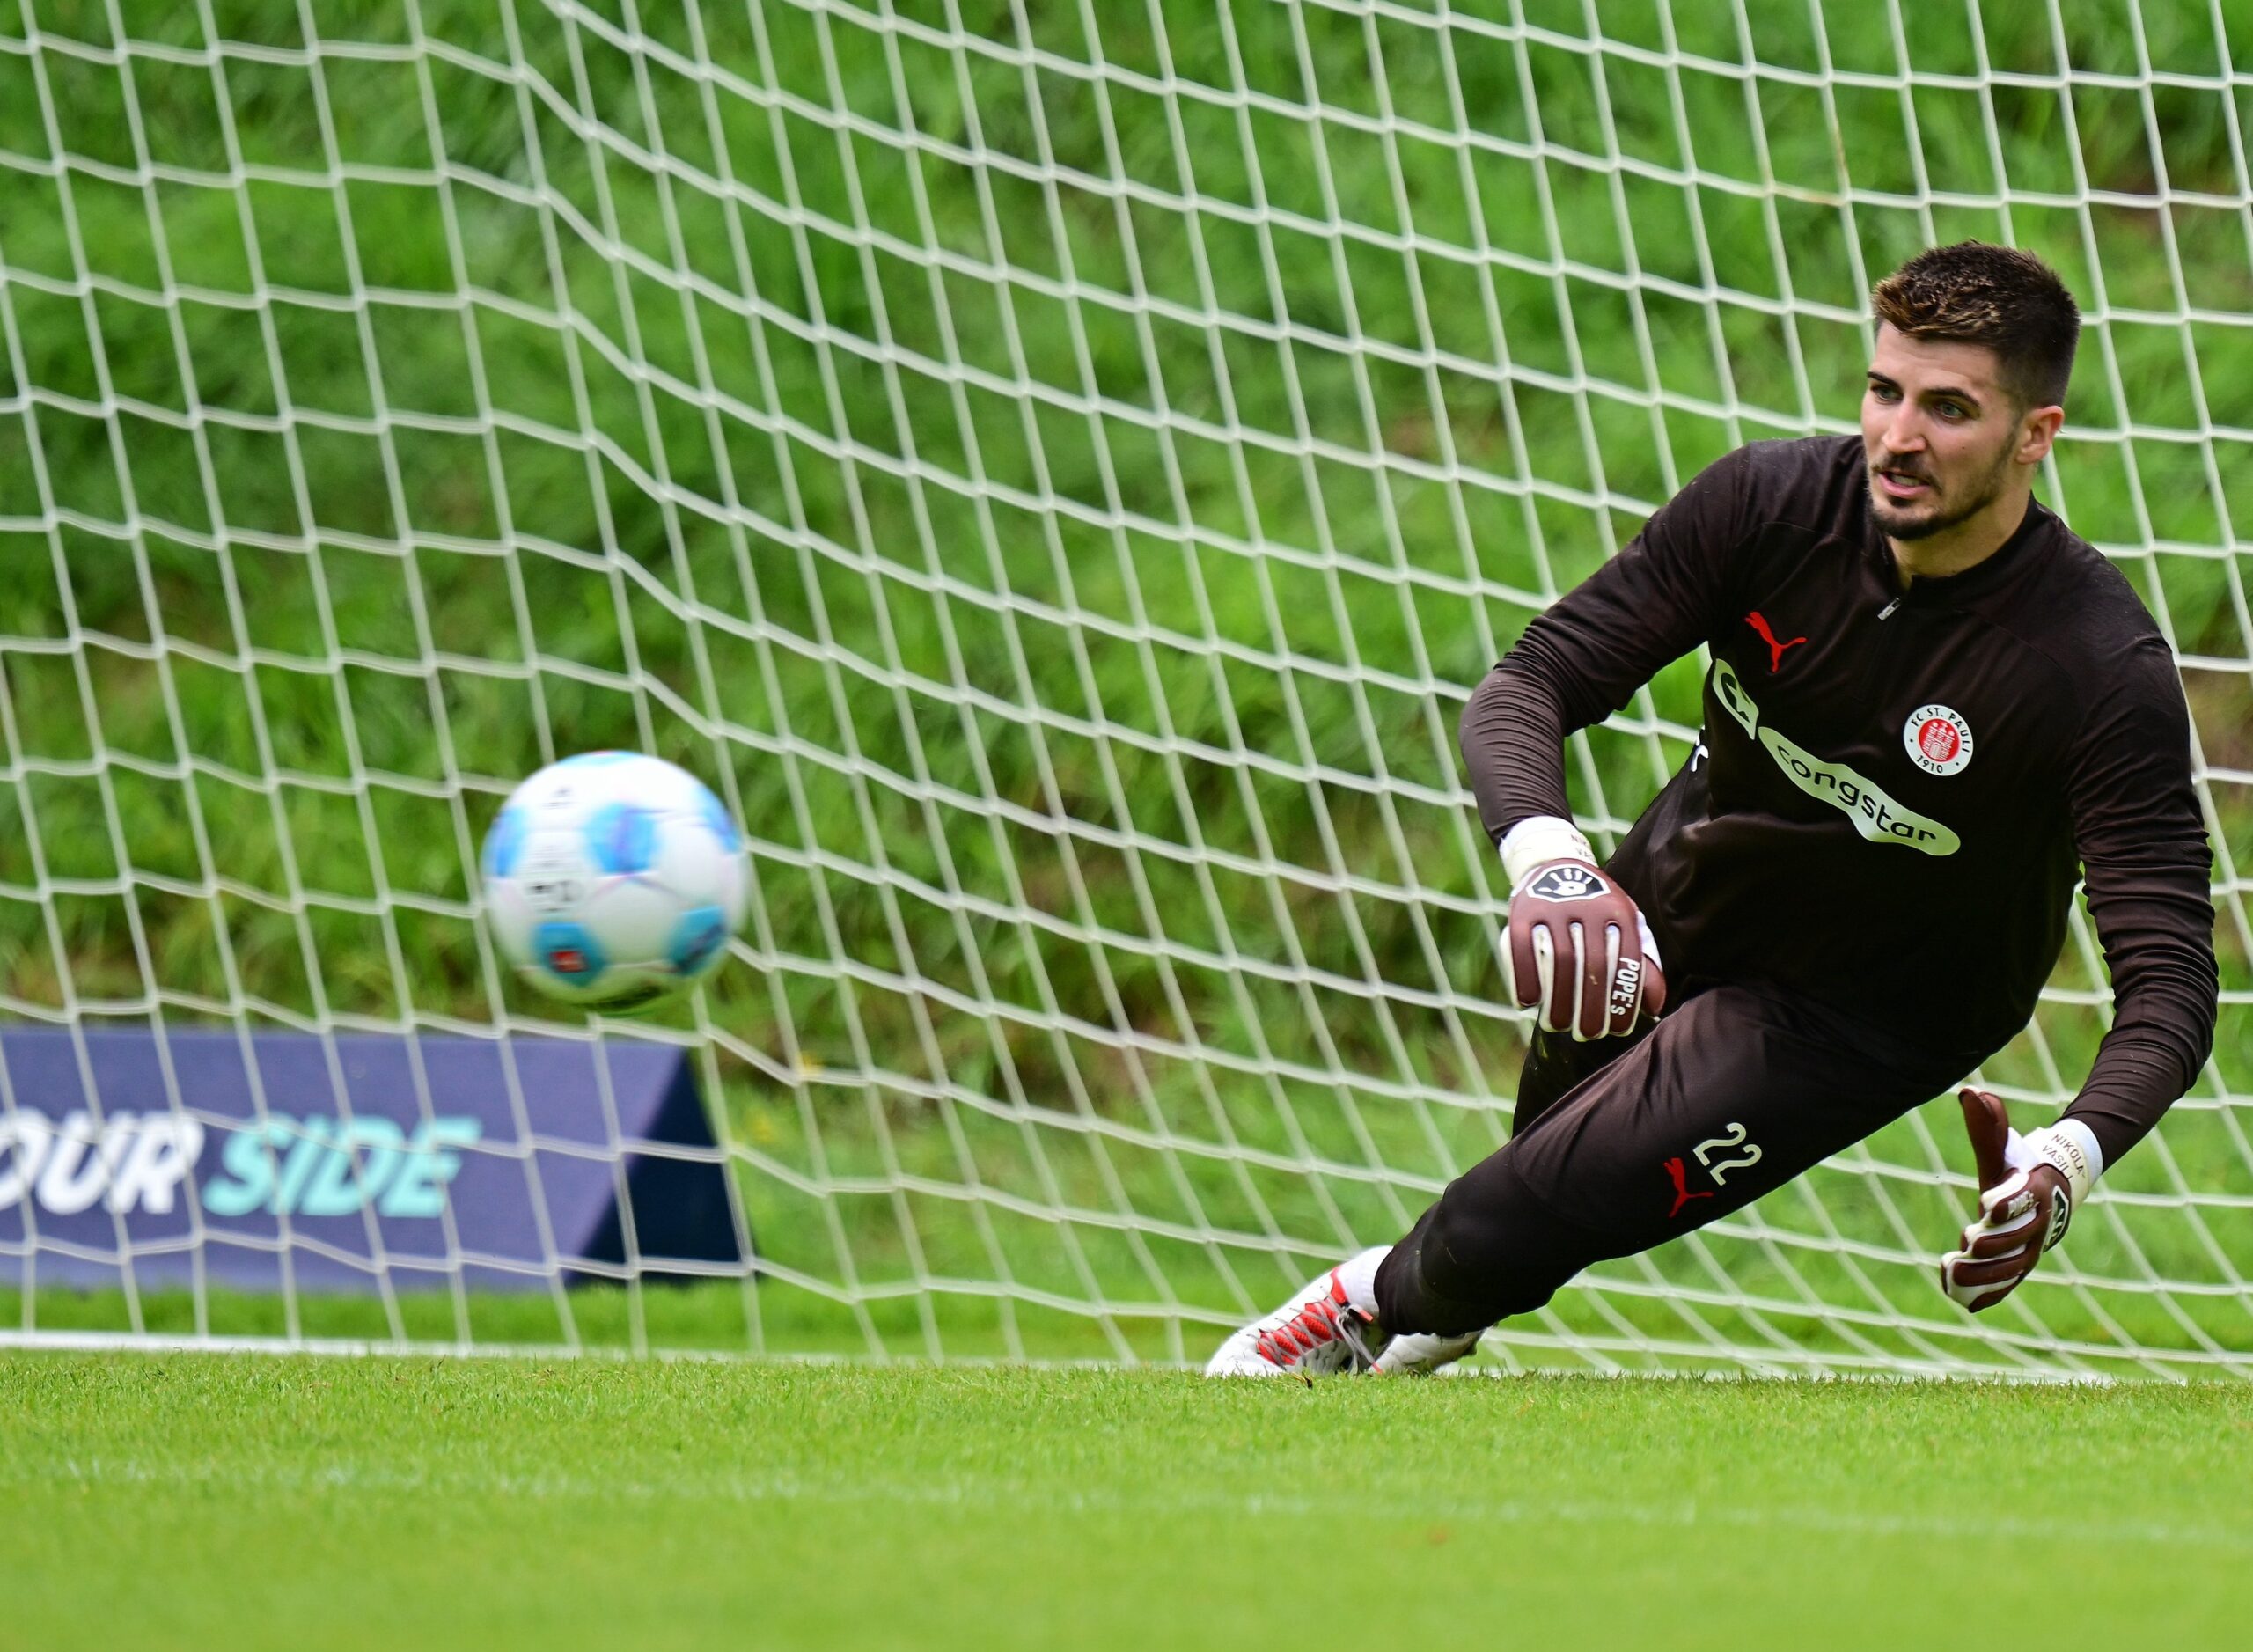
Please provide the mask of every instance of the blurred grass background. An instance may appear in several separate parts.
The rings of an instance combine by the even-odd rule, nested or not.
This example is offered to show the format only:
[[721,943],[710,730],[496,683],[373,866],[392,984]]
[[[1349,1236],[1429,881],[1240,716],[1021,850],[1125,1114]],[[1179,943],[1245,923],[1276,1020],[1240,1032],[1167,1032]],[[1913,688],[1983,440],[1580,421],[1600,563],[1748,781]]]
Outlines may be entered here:
[[[1582,577],[1695,469],[1740,441],[1845,427],[1858,396],[1867,285],[1924,244],[2007,239],[2052,260],[2093,319],[2044,497],[2123,563],[2183,655],[2216,833],[2227,1006],[2213,1067],[2007,1323],[1970,1332],[1926,1277],[1962,1218],[1953,1119],[1914,1120],[1710,1236],[1606,1271],[1497,1350],[1534,1362],[1915,1362],[2253,1349],[2253,1157],[2234,1100],[2253,1088],[2243,863],[2253,852],[2253,629],[2234,516],[2253,486],[2253,278],[2242,139],[2253,7],[1746,6],[1518,4],[1095,7],[973,0],[692,6],[29,0],[0,33],[0,1011],[32,1017],[246,1017],[258,1025],[539,1029],[560,1013],[501,975],[475,921],[474,843],[513,782],[554,754],[613,745],[659,751],[723,788],[753,841],[755,919],[716,987],[633,1035],[694,1037],[771,1274],[759,1289],[592,1290],[536,1303],[301,1303],[307,1333],[1179,1359],[1338,1251],[1392,1237],[1452,1172],[1503,1139],[1522,1029],[1492,1002],[1498,879],[1458,784],[1451,731],[1462,697],[1546,598]],[[1687,661],[1574,755],[1576,803],[1597,827],[1624,826],[1686,752],[1699,670]],[[2036,1027],[1988,1070],[2032,1120],[2072,1093],[2102,1029],[2103,971],[2081,923]],[[283,1330],[279,1304],[216,1295],[139,1304],[146,1325]],[[122,1297],[27,1289],[7,1311],[41,1328],[127,1324]]]

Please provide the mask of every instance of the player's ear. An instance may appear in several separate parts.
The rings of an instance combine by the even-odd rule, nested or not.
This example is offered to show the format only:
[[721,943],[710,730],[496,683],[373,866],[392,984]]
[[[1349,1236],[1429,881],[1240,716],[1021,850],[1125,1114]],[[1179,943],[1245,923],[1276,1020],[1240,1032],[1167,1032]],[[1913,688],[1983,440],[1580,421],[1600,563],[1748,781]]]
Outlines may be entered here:
[[2048,456],[2063,423],[2064,413],[2062,406],[2055,404],[2027,410],[2021,417],[2018,444],[2014,456],[2019,463],[2029,465],[2038,464]]

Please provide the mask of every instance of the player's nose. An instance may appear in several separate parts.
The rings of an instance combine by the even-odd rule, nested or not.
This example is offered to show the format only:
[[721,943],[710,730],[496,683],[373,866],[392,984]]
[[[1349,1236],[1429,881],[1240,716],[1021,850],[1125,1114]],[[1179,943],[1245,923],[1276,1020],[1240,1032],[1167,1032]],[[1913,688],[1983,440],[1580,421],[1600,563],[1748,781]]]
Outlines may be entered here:
[[1910,408],[1898,408],[1886,423],[1882,433],[1882,444],[1890,455],[1904,455],[1922,451],[1926,444],[1926,438],[1920,418]]

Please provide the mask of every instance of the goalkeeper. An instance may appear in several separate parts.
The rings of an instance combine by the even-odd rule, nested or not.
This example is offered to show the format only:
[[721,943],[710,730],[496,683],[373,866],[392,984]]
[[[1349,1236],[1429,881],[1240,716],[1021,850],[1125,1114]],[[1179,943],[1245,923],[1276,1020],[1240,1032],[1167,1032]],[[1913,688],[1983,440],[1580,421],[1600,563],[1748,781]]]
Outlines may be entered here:
[[[2205,1062],[2218,1004],[2207,844],[2190,769],[2187,716],[2170,651],[2123,576],[2030,495],[2059,429],[2080,324],[2073,297],[2037,258],[1975,242],[1924,252],[1880,284],[1860,435],[1748,445],[1700,474],[1616,557],[1537,619],[1470,699],[1460,738],[1480,813],[1511,881],[1505,972],[1517,1003],[1538,1010],[1510,1142],[1453,1182],[1399,1243],[1357,1255],[1222,1346],[1211,1374],[1429,1369],[1469,1352],[1488,1325],[1539,1307],[1589,1263],[1640,1252],[1752,1202],[1962,1078],[2023,1028],[2061,949],[2078,865],[2105,954],[2117,1011],[2080,1093],[2057,1123],[2020,1138],[1991,1094],[1961,1092],[1983,1189],[1972,1223],[1940,1267],[1942,1289],[1973,1312],[2003,1299],[2059,1238],[2099,1176],[2151,1129]],[[1699,745],[1602,868],[1568,816],[1561,742],[1617,709],[1657,670],[1702,643],[1711,654]]]

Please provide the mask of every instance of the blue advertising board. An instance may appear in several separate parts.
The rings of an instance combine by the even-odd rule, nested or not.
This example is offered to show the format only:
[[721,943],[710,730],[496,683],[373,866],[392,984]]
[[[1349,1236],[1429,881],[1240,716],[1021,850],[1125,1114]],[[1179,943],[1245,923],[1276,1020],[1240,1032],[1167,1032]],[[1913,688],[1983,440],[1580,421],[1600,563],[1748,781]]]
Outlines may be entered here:
[[472,1289],[545,1289],[553,1277],[618,1276],[630,1257],[640,1275],[723,1270],[744,1261],[722,1163],[684,1051],[654,1044],[395,1036],[245,1034],[226,1029],[99,1031],[16,1026],[0,1030],[0,1282],[101,1287],[131,1278],[141,1289],[205,1281],[244,1290],[283,1287],[319,1291],[373,1291],[386,1272],[394,1289],[444,1288],[456,1273]]

